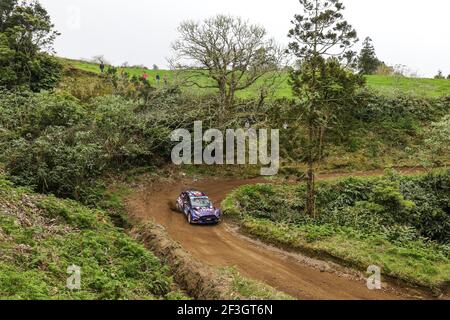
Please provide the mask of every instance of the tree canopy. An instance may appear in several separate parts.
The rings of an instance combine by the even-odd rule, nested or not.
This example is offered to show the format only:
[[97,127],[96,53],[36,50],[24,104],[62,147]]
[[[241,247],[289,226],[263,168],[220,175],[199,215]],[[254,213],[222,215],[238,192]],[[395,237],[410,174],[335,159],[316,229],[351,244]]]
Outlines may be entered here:
[[372,43],[372,39],[368,36],[364,41],[362,49],[358,57],[358,69],[361,74],[368,75],[374,74],[377,70],[381,63],[377,57],[375,51],[375,49]]
[[[277,69],[281,60],[282,52],[272,39],[268,38],[267,32],[263,27],[252,24],[238,17],[218,15],[202,22],[186,21],[182,23],[178,29],[180,35],[178,40],[172,46],[175,56],[171,63],[176,69],[185,71],[184,81],[201,88],[219,89],[222,104],[225,109],[233,104],[236,92],[247,88],[254,84],[257,80]],[[206,74],[213,80],[207,81]]]
[[59,78],[60,66],[50,55],[53,51],[53,43],[55,39],[59,34],[54,28],[49,15],[39,2],[36,1],[19,3],[18,0],[3,0],[0,4],[0,85],[9,89],[17,87],[27,87],[34,91],[51,88],[55,85]]

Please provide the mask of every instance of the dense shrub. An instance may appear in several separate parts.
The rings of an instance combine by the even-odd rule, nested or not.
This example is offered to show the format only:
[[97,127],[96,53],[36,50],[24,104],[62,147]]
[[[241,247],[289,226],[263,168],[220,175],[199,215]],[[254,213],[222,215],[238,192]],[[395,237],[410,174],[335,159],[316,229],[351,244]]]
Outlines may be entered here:
[[48,127],[40,136],[33,140],[18,138],[8,143],[7,154],[5,158],[6,168],[14,181],[20,184],[33,186],[40,192],[51,192],[64,197],[73,197],[79,200],[80,189],[93,183],[106,165],[107,161],[100,144],[90,142],[96,140],[91,132],[71,131],[61,127]]
[[134,164],[149,164],[167,151],[168,131],[157,124],[151,123],[149,118],[135,112],[136,105],[122,98],[107,96],[98,99],[87,105],[81,103],[71,96],[63,93],[43,93],[39,94],[3,92],[0,96],[0,123],[4,133],[0,138],[1,152],[0,157],[9,173],[17,183],[34,186],[38,190],[44,192],[52,192],[58,195],[78,198],[81,189],[90,185],[104,171],[110,169],[119,169],[123,166]]
[[60,91],[66,92],[75,97],[81,101],[87,103],[93,98],[113,94],[114,90],[112,84],[106,81],[98,75],[72,68],[64,69],[62,78],[57,88]]
[[319,183],[317,194],[318,217],[314,219],[306,215],[304,211],[306,191],[303,185],[297,186],[278,186],[266,185],[246,186],[241,188],[234,194],[241,212],[256,218],[262,218],[271,220],[275,222],[288,222],[302,225],[308,223],[351,227],[362,231],[367,234],[383,234],[391,241],[402,241],[412,239],[417,239],[422,237],[444,243],[450,243],[450,208],[448,200],[450,196],[450,171],[418,177],[401,177],[394,175],[381,178],[364,179],[358,178],[350,178],[335,182]]
[[36,92],[53,88],[59,81],[61,74],[61,66],[59,62],[47,53],[52,51],[52,45],[58,33],[55,29],[47,12],[38,1],[27,2],[27,1],[20,2],[16,0],[3,0],[0,6],[0,87],[4,87],[9,89],[26,88]]
[[171,149],[174,143],[170,141],[170,132],[177,128],[192,128],[194,120],[205,119],[214,119],[214,112],[209,113],[207,109],[200,106],[193,108],[191,104],[199,103],[205,105],[210,101],[205,98],[195,101],[180,96],[180,92],[169,88],[153,94],[151,102],[143,104],[123,97],[108,95],[94,98],[85,103],[64,92],[38,93],[0,91],[0,159],[15,182],[26,185],[30,185],[42,192],[51,192],[59,196],[72,197],[80,200],[86,194],[84,190],[92,187],[99,175],[109,170],[119,170],[135,166],[158,165],[169,161]]
[[398,122],[398,120],[407,118],[412,121],[425,121],[429,122],[437,120],[449,111],[450,104],[447,98],[429,98],[398,94],[394,96],[385,96],[369,91],[364,91],[357,97],[357,101],[359,108],[355,110],[355,118],[367,122],[379,122],[388,121],[392,123]]
[[[90,300],[109,299],[159,299],[173,296],[184,297],[180,293],[171,291],[172,282],[167,269],[151,252],[115,227],[105,211],[89,209],[72,200],[61,200],[54,197],[34,194],[26,189],[14,187],[0,175],[0,229],[2,257],[0,261],[0,299],[86,299]],[[81,290],[69,290],[66,286],[68,275],[68,266],[77,265],[81,268]]]
[[[325,133],[323,160],[336,161],[337,158],[344,159],[343,152],[348,156],[354,154],[353,162],[360,166],[364,161],[376,164],[377,157],[401,157],[406,160],[410,158],[407,149],[413,149],[424,145],[428,134],[426,130],[430,123],[440,121],[450,110],[450,100],[446,98],[428,98],[403,95],[386,96],[367,90],[361,92],[336,115],[336,126]],[[252,124],[274,128],[283,128],[280,132],[280,152],[283,159],[291,163],[303,161],[306,153],[306,144],[307,131],[296,121],[301,115],[298,110],[289,100],[278,100],[276,101],[267,101],[263,106],[251,109],[248,105],[245,112],[235,114],[246,115]],[[339,168],[338,161],[334,163]],[[367,169],[367,165],[360,169]]]
[[0,94],[0,125],[5,128],[15,131],[18,135],[34,137],[39,136],[43,130],[50,126],[72,127],[87,122],[87,110],[78,100],[71,96],[66,94],[41,93],[35,94],[28,92],[14,92],[2,91]]
[[447,165],[439,158],[450,155],[450,115],[446,115],[444,118],[437,122],[433,122],[425,132],[425,136],[424,145],[412,150],[412,152],[415,152],[415,157],[421,159],[423,165],[428,166],[442,166]]

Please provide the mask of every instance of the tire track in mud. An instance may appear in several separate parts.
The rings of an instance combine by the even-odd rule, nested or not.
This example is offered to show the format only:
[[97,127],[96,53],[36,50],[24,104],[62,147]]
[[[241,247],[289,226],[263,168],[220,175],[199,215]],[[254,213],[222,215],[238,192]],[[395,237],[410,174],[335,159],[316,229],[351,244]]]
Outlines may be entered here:
[[[195,188],[206,192],[216,205],[219,205],[229,192],[242,185],[263,182],[267,180],[256,179],[252,180],[234,179],[211,179],[195,181],[185,179],[176,183],[153,185],[151,189],[144,189],[137,192],[128,198],[128,210],[132,218],[141,221],[152,219],[157,223],[165,227],[170,236],[192,255],[210,266],[217,267],[235,266],[243,275],[263,282],[298,299],[369,299],[373,300],[386,299],[392,300],[399,299],[432,298],[418,290],[387,284],[385,288],[373,291],[368,289],[361,274],[355,271],[349,273],[333,269],[333,272],[329,272],[330,266],[327,262],[312,259],[273,248],[239,235],[229,223],[225,222],[216,226],[192,226],[188,224],[184,216],[174,210],[174,201],[179,194],[187,188]],[[368,173],[353,174],[363,176],[373,176],[382,174],[381,170]],[[329,174],[318,178],[323,179],[339,177],[344,175],[333,175]],[[417,172],[413,169],[410,173]],[[307,262],[313,260],[312,264]]]

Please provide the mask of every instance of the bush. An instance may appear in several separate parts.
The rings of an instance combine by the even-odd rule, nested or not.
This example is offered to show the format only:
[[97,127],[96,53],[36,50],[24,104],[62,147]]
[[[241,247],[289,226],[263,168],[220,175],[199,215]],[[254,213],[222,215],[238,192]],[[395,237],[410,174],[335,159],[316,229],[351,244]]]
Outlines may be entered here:
[[28,141],[22,137],[9,143],[8,148],[8,156],[5,160],[6,168],[14,181],[20,184],[34,186],[36,190],[45,193],[50,192],[63,197],[72,197],[79,200],[81,189],[93,184],[107,162],[104,156],[100,145],[90,142],[93,138],[92,132],[73,131],[71,132],[61,127],[49,127],[35,140]]
[[84,105],[80,104],[78,100],[72,96],[67,94],[40,93],[36,94],[28,92],[14,92],[2,91],[0,94],[0,125],[5,128],[12,130],[20,136],[30,138],[34,138],[38,136],[50,126],[56,126],[69,128],[78,125],[87,123],[87,111]]
[[394,125],[398,120],[405,119],[411,122],[419,121],[420,122],[430,122],[438,119],[447,113],[450,107],[449,101],[445,98],[426,98],[400,94],[392,96],[385,96],[368,90],[360,93],[357,99],[356,106],[359,107],[354,110],[354,115],[356,119],[369,123],[379,123],[387,122]]
[[317,208],[319,217],[314,221],[304,213],[304,208],[306,193],[304,186],[288,186],[256,185],[242,187],[232,195],[232,199],[237,205],[241,213],[252,217],[266,219],[276,222],[286,222],[301,225],[313,223],[320,225],[327,224],[354,228],[368,234],[380,234],[393,241],[400,241],[411,238],[418,239],[422,237],[442,243],[450,243],[450,209],[448,200],[450,196],[450,170],[444,172],[417,177],[401,177],[394,175],[381,178],[365,179],[350,178],[334,182],[325,182],[319,183],[317,191]]
[[[170,159],[171,150],[174,143],[170,141],[170,134],[173,129],[187,125],[192,126],[193,121],[204,116],[201,108],[191,108],[180,102],[179,92],[169,90],[160,92],[152,98],[153,102],[148,106],[117,96],[104,96],[95,98],[86,104],[66,93],[0,92],[0,159],[5,165],[8,172],[16,183],[33,186],[38,191],[81,200],[86,194],[85,190],[89,190],[94,187],[96,179],[106,171],[120,170],[136,166],[145,166],[161,164]],[[187,117],[180,118],[178,114],[183,114]]]
[[133,164],[138,165],[147,165],[160,156],[167,157],[170,153],[170,130],[166,127],[159,124],[158,115],[147,113],[146,114],[138,113],[136,104],[123,98],[115,96],[105,96],[105,97],[94,99],[90,106],[94,110],[92,115],[94,122],[95,133],[102,145],[106,155],[116,167]]
[[26,2],[26,1],[20,2],[16,0],[2,1],[0,12],[1,19],[0,28],[0,87],[4,87],[8,89],[26,88],[35,92],[46,90],[53,88],[59,80],[61,73],[61,66],[57,60],[46,53],[53,50],[53,43],[55,39],[59,34],[54,28],[49,15],[44,7],[37,1]]
[[354,178],[318,183],[317,190],[317,205],[318,217],[313,219],[306,215],[304,208],[305,188],[301,185],[251,185],[238,188],[221,203],[225,213],[240,217],[241,226],[245,232],[266,242],[321,257],[334,257],[339,262],[365,270],[371,265],[381,266],[384,274],[401,279],[413,284],[418,284],[440,292],[447,289],[449,284],[450,234],[450,171],[446,170],[432,174],[409,177],[392,173],[380,178]]
[[[140,299],[159,299],[176,295],[181,298],[185,296],[171,290],[172,280],[168,273],[168,268],[164,265],[147,249],[116,228],[104,211],[90,209],[70,200],[61,200],[54,197],[34,194],[24,188],[15,188],[0,175],[0,208],[7,208],[8,214],[0,214],[0,229],[2,258],[0,262],[0,299]],[[81,290],[69,290],[66,286],[68,275],[67,268],[73,265],[79,266],[81,270]]]
[[[51,192],[62,197],[72,197],[79,199],[81,190],[93,184],[95,179],[108,167],[115,158],[114,150],[108,149],[111,140],[101,127],[97,127],[88,106],[81,104],[78,100],[67,94],[44,93],[40,94],[20,93],[4,93],[0,95],[0,104],[3,111],[0,116],[0,122],[7,131],[0,139],[2,150],[0,157],[5,164],[8,172],[14,181],[21,184],[34,186],[40,192]],[[114,137],[119,130],[119,124],[122,119],[116,116],[115,121],[107,130],[110,136]],[[135,142],[126,137],[126,141],[132,146],[135,146]],[[135,152],[137,147],[129,147],[129,153]],[[128,113],[133,115],[133,109]]]

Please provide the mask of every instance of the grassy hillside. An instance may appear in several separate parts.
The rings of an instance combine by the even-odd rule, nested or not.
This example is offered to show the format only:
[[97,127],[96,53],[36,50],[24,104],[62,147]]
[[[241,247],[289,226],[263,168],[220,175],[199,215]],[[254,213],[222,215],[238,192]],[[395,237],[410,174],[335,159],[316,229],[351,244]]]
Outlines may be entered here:
[[[172,281],[168,274],[168,269],[149,251],[114,226],[105,212],[87,208],[74,201],[36,194],[25,188],[17,188],[0,176],[0,299],[157,299],[183,296],[171,292]],[[67,268],[73,265],[81,267],[81,289],[72,291],[65,286],[68,277]]]
[[[440,80],[421,78],[411,78],[391,76],[383,76],[373,75],[366,77],[368,86],[385,94],[404,93],[426,97],[437,97],[450,95],[450,80]],[[166,75],[170,83],[175,81],[175,72],[168,70],[153,70],[138,68],[121,68],[131,75],[141,76],[146,72],[149,76],[150,84],[157,85],[156,76],[158,73],[162,78]],[[87,71],[95,73],[100,73],[99,66],[95,64],[80,61],[63,59],[64,63],[81,70]],[[287,74],[280,81],[276,94],[276,98],[291,97],[291,90],[287,80]],[[255,95],[258,84],[257,82],[254,86],[239,93],[241,98],[251,97]]]

